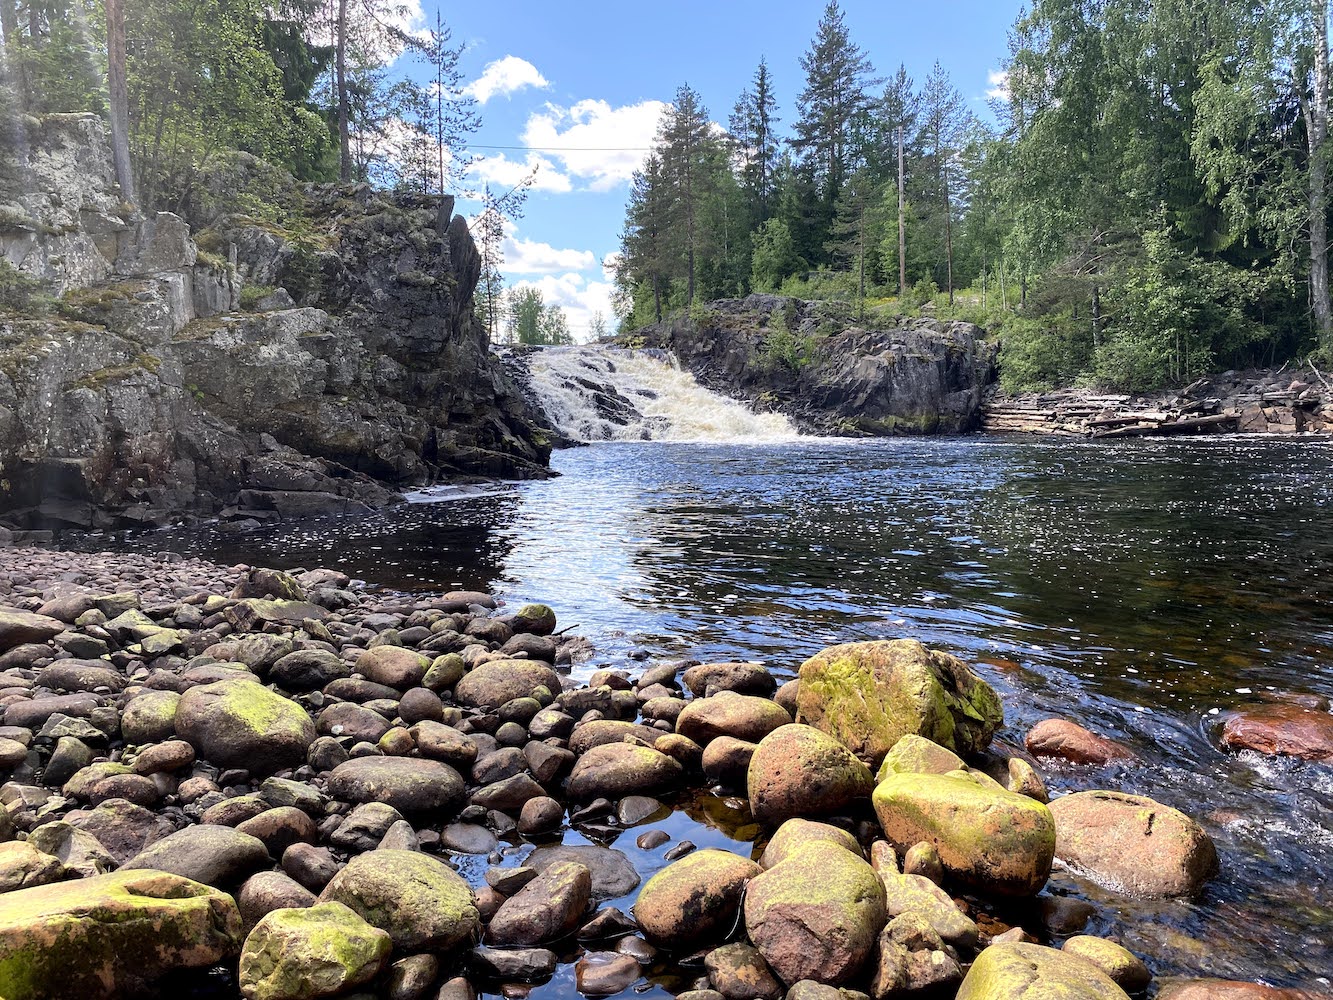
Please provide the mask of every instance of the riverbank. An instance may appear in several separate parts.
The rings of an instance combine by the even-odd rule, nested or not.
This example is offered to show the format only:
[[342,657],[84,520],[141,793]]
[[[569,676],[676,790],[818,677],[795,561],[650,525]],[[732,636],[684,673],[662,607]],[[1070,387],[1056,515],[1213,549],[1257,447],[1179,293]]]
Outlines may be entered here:
[[1333,434],[1333,381],[1312,366],[1227,372],[1194,381],[1185,387],[1137,395],[1114,394],[1074,388],[1013,396],[994,391],[982,404],[980,429],[987,433],[1025,433],[1091,437],[1096,439],[1222,433],[1294,435],[1299,434]]
[[[58,996],[93,983],[194,989],[184,967],[215,968],[211,979],[247,996],[292,997],[317,973],[326,985],[404,998],[552,989],[598,994],[792,997],[821,996],[807,979],[883,995],[909,988],[969,997],[1026,961],[1082,997],[1142,991],[1152,970],[1110,943],[1083,934],[1096,908],[1045,889],[1053,867],[1071,866],[1123,900],[1197,895],[1219,867],[1211,837],[1191,818],[1150,800],[1094,791],[1046,803],[1045,767],[1097,769],[1123,757],[1124,748],[1065,722],[1028,735],[1029,752],[991,741],[1003,720],[998,695],[972,667],[912,643],[860,643],[812,656],[791,681],[759,664],[656,662],[571,676],[571,665],[589,650],[546,606],[505,607],[483,592],[409,594],[358,587],[335,569],[284,573],[187,558],[0,548],[0,671],[0,765],[7,769],[0,892],[0,994]],[[85,912],[89,901],[125,917],[123,937],[94,934],[86,917],[52,933],[54,913]],[[1159,836],[1150,842],[1117,815],[1151,810]],[[1097,847],[1095,832],[1117,830],[1113,852]],[[1178,997],[1219,988],[1160,984]],[[1245,985],[1246,997],[1296,994]],[[803,928],[828,931],[814,943]]]

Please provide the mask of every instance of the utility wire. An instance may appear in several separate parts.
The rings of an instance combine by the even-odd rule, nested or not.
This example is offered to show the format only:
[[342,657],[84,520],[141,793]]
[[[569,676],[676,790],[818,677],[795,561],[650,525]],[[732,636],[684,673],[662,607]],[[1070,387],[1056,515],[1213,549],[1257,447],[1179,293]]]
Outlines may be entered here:
[[540,152],[651,152],[654,147],[540,147],[509,145],[497,145],[469,143],[467,148],[474,149],[508,150]]

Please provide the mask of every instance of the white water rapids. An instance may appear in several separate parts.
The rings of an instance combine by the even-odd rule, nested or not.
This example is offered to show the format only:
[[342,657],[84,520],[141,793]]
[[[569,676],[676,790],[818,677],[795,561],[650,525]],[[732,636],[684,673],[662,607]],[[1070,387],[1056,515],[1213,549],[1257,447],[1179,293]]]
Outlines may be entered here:
[[591,346],[540,349],[527,357],[530,391],[552,425],[564,435],[579,442],[627,441],[777,443],[794,440],[800,436],[790,421],[781,414],[756,414],[738,402],[705,389],[666,352]]

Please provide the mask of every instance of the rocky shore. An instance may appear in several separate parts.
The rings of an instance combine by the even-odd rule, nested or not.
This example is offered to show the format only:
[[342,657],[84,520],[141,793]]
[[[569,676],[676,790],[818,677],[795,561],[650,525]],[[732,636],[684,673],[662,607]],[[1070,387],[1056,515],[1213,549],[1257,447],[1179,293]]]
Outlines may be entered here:
[[[403,594],[365,590],[333,568],[285,572],[187,559],[2,548],[0,565],[0,995],[7,999],[191,994],[282,1000],[343,996],[469,1000],[482,992],[514,997],[563,974],[583,996],[631,995],[652,983],[688,1000],[883,1000],[892,997],[1117,999],[1155,989],[1170,1000],[1297,1000],[1302,991],[1212,980],[1156,981],[1145,963],[1112,940],[1006,921],[1015,902],[1034,898],[1057,866],[1133,899],[1194,897],[1219,870],[1218,852],[1201,825],[1178,810],[1117,788],[1048,797],[1040,766],[1096,768],[1131,752],[1066,720],[1047,720],[1027,733],[1027,753],[1001,751],[992,739],[1005,720],[998,694],[967,663],[909,639],[836,645],[808,659],[785,684],[759,663],[651,663],[570,676],[586,647],[542,604],[507,609],[486,593]],[[673,812],[717,795],[748,816],[749,853],[695,846],[663,829]],[[638,827],[637,849],[665,861],[645,883],[625,852],[603,845]]]

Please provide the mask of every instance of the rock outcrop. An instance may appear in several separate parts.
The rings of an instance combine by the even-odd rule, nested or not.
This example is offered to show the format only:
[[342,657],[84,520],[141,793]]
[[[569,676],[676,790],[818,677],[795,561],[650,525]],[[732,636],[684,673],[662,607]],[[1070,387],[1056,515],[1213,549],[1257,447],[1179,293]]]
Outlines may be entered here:
[[668,349],[709,389],[747,401],[757,409],[785,413],[806,433],[866,436],[968,432],[977,427],[984,390],[996,379],[996,348],[982,340],[983,332],[971,323],[904,319],[891,328],[876,328],[867,321],[858,322],[846,303],[807,301],[754,293],[746,298],[709,302],[700,318],[666,322],[633,332],[626,340],[636,345]]
[[[366,186],[301,187],[280,171],[243,154],[223,157],[183,203],[190,221],[169,213],[144,214],[120,200],[102,122],[92,115],[57,115],[29,123],[21,168],[0,179],[0,266],[29,289],[27,308],[0,307],[0,518],[22,528],[115,527],[163,523],[189,515],[266,519],[369,510],[394,502],[400,489],[455,477],[526,478],[545,475],[549,449],[521,396],[494,359],[471,304],[481,259],[450,197],[385,195]],[[243,204],[264,218],[238,213]]]

